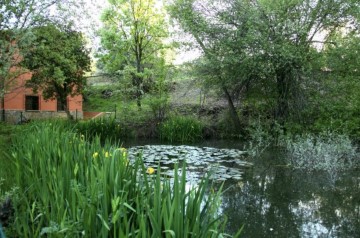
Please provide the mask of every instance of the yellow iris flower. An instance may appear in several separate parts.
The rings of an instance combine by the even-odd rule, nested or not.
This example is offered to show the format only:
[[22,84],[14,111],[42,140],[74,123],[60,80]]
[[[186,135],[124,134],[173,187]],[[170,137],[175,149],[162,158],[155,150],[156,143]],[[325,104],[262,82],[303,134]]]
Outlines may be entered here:
[[155,169],[151,167],[148,167],[146,172],[149,174],[153,174],[155,171]]
[[121,147],[115,150],[119,150],[124,158],[127,154],[127,152],[126,148]]

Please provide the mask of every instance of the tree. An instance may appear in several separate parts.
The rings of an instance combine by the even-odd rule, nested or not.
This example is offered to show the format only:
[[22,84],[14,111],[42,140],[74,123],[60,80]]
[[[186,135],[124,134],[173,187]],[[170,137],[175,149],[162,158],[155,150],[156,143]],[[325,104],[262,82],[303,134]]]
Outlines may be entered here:
[[111,73],[119,73],[125,77],[129,78],[135,88],[135,94],[139,108],[141,107],[141,98],[145,90],[147,90],[145,86],[146,80],[151,81],[154,74],[162,65],[163,52],[166,47],[164,41],[168,36],[168,32],[165,14],[160,4],[154,0],[109,0],[110,6],[103,14],[102,19],[104,26],[100,32],[102,48],[102,53],[99,60],[105,65],[105,70]]
[[32,88],[35,92],[41,90],[45,100],[50,99],[57,99],[64,108],[69,118],[71,118],[66,102],[67,96],[72,96],[80,94],[86,82],[83,73],[90,70],[90,61],[89,52],[85,46],[84,40],[81,33],[67,29],[61,29],[53,25],[48,25],[37,28],[33,30],[35,37],[35,43],[30,51],[24,55],[23,65],[32,72],[32,78],[27,83],[27,87]]
[[311,95],[312,105],[310,112],[312,120],[313,129],[319,131],[330,129],[335,129],[339,132],[348,134],[355,138],[360,138],[360,118],[359,114],[360,110],[360,74],[359,70],[360,60],[360,37],[358,32],[347,33],[343,29],[342,33],[338,32],[330,38],[333,43],[324,48],[320,63],[321,69],[318,79],[315,84],[311,87],[313,91]]
[[31,33],[28,28],[37,24],[41,21],[44,14],[45,9],[54,4],[54,1],[16,0],[0,0],[0,77],[0,97],[2,112],[1,120],[5,121],[5,101],[4,99],[6,91],[13,86],[15,79],[23,73],[25,72],[18,66],[22,52],[30,45],[33,38]]
[[64,11],[63,7],[66,5],[68,12],[69,7],[74,5],[75,0],[0,0],[0,102],[2,110],[1,120],[5,121],[5,100],[4,100],[6,92],[15,85],[15,80],[26,71],[19,66],[19,65],[23,56],[32,46],[34,39],[32,28],[52,22],[64,22],[68,21],[68,15],[60,14]]
[[[171,9],[171,15],[176,18],[184,30],[192,35],[203,52],[207,62],[205,67],[210,75],[208,83],[223,90],[228,100],[232,113],[235,126],[240,124],[232,101],[240,96],[245,97],[247,92],[252,89],[262,92],[265,98],[274,98],[274,102],[269,106],[273,107],[275,118],[283,124],[292,112],[298,111],[300,107],[294,107],[303,101],[306,80],[311,77],[312,63],[318,55],[315,49],[315,43],[329,44],[328,35],[350,22],[357,24],[354,16],[359,12],[359,2],[351,0],[338,0],[326,1],[318,0],[252,1],[230,0],[225,2],[218,0],[207,1],[187,0],[175,0]],[[317,36],[323,36],[319,41]]]
[[308,82],[315,79],[312,75],[314,71],[314,63],[320,55],[316,49],[316,44],[320,44],[320,46],[332,44],[329,36],[351,22],[355,22],[355,16],[359,10],[359,3],[351,0],[317,1],[309,0],[305,1],[295,0],[290,0],[281,2],[265,1],[261,1],[256,7],[260,24],[256,25],[256,33],[262,38],[256,37],[260,44],[254,49],[259,52],[263,52],[260,57],[269,66],[266,72],[266,80],[271,80],[275,86],[273,92],[275,96],[275,117],[282,125],[292,114],[296,114],[305,107],[306,97]]

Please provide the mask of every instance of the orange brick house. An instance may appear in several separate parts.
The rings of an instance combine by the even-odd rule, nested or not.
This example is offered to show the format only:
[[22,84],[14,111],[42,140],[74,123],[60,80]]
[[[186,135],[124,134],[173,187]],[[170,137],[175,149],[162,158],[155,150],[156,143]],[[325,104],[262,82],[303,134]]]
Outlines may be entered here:
[[[57,117],[65,118],[67,116],[62,105],[56,100],[44,100],[40,90],[36,95],[31,88],[25,88],[25,82],[31,78],[31,74],[32,73],[28,72],[21,75],[15,79],[10,88],[10,89],[5,92],[4,102],[5,116],[5,121],[16,123],[21,122],[25,120],[39,118],[59,118]],[[72,96],[67,96],[67,105],[72,116],[76,119],[82,119],[83,117],[82,103],[83,101],[82,95]],[[0,110],[2,111],[2,106],[0,103]]]

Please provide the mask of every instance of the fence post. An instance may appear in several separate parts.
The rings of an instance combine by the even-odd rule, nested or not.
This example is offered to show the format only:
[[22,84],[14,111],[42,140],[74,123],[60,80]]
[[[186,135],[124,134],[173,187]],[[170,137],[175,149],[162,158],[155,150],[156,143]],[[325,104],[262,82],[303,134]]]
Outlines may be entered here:
[[2,108],[1,113],[1,121],[5,122],[6,118],[5,120],[5,108]]
[[21,110],[20,115],[20,124],[24,123],[23,122],[23,112]]
[[78,109],[76,109],[75,121],[79,120],[78,119]]
[[114,119],[116,119],[117,108],[115,103],[115,107],[114,110],[115,114]]

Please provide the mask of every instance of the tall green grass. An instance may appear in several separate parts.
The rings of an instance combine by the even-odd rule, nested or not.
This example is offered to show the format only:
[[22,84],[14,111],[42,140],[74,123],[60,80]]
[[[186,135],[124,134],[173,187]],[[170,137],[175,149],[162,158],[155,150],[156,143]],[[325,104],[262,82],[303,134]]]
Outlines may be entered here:
[[1,201],[1,197],[3,193],[11,188],[15,182],[13,174],[14,172],[14,164],[12,163],[11,154],[12,139],[16,134],[20,133],[19,128],[21,128],[24,126],[16,126],[0,122],[0,203]]
[[99,137],[102,142],[105,142],[106,140],[110,140],[114,142],[119,142],[120,138],[124,138],[129,137],[129,129],[124,126],[114,118],[100,118],[91,120],[78,122],[75,126],[78,133],[84,135],[86,139],[91,140],[94,138]]
[[194,118],[190,117],[182,116],[172,116],[160,125],[159,132],[160,130],[160,138],[167,141],[172,142],[193,142],[202,138],[202,133],[203,127],[202,123]]
[[14,237],[164,237],[222,237],[225,224],[217,209],[219,204],[220,193],[207,195],[205,192],[208,187],[208,180],[204,180],[197,188],[186,190],[185,168],[180,176],[176,167],[175,172],[175,178],[173,183],[161,177],[159,168],[157,175],[148,175],[142,161],[129,162],[125,150],[121,148],[117,148],[106,142],[102,144],[97,136],[91,142],[85,141],[83,136],[61,128],[54,123],[36,123],[16,141],[16,147],[12,155],[15,161],[16,167],[15,175],[18,188],[17,196],[12,197],[15,207],[15,214],[12,227],[7,229],[8,234],[12,230]]

